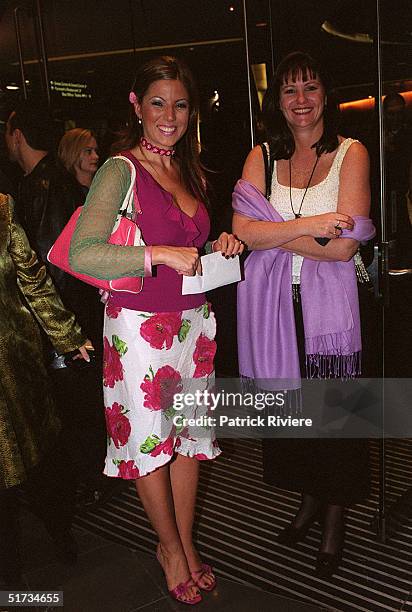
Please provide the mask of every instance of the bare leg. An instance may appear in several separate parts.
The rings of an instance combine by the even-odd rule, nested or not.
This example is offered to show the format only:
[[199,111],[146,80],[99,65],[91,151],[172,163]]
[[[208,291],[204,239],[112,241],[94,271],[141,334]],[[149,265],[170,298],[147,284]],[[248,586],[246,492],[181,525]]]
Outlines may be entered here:
[[[189,569],[176,523],[170,479],[170,463],[147,475],[136,480],[136,488],[145,510],[152,525],[159,537],[158,556],[164,570],[169,590],[173,589],[179,584],[187,581],[190,577]],[[188,588],[185,599],[193,599],[199,592],[198,587],[194,586]]]
[[[199,462],[197,459],[177,454],[176,459],[170,467],[170,475],[176,519],[177,528],[190,571],[193,572],[201,569],[201,560],[197,551],[193,543],[193,527],[199,471]],[[215,580],[213,574],[205,573],[198,580],[202,588],[208,588]]]

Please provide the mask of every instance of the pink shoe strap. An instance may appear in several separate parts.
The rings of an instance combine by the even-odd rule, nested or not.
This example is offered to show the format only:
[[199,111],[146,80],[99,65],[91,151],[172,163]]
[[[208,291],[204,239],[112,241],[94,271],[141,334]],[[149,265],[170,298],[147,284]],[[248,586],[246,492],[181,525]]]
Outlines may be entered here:
[[200,569],[191,572],[192,575],[202,575],[206,573],[211,574],[209,573],[213,573],[212,567],[208,564],[204,563],[202,563]]
[[196,586],[193,582],[191,578],[184,582],[180,583],[173,589],[168,592],[175,598],[179,600],[183,603],[189,603],[193,602],[194,603],[200,601],[201,597],[199,593],[192,598],[189,598],[184,601],[179,598],[186,594],[189,587]]

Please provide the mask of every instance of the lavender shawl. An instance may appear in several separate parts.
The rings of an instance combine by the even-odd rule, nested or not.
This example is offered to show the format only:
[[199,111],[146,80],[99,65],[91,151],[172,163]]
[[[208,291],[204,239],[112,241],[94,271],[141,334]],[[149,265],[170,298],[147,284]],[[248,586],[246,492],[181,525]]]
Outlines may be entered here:
[[[295,327],[291,281],[292,253],[278,248],[251,252],[245,263],[245,279],[238,284],[238,335],[239,367],[241,376],[253,379],[256,385],[263,389],[296,389],[300,387],[300,370]],[[305,351],[309,377],[314,376],[327,377],[331,376],[350,377],[360,373],[361,336],[357,285],[354,261],[323,262],[304,258],[301,271],[301,295],[305,337]],[[236,183],[232,204],[235,212],[255,220],[282,222],[283,219],[254,185],[242,179]],[[344,230],[342,236],[364,242],[375,236],[375,229],[370,219],[365,217],[354,217],[355,225],[352,231]]]

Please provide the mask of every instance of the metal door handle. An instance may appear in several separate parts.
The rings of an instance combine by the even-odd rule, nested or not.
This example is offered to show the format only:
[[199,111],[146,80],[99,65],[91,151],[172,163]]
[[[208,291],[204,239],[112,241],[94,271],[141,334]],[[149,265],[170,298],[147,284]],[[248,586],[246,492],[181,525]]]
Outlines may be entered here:
[[389,271],[388,272],[390,276],[405,276],[412,275],[412,269],[410,268],[405,268],[403,269],[389,269]]
[[19,59],[20,72],[22,84],[22,89],[24,98],[26,101],[28,97],[27,92],[26,80],[23,53],[21,38],[19,14],[22,9],[21,5],[14,8],[14,23],[16,39]]

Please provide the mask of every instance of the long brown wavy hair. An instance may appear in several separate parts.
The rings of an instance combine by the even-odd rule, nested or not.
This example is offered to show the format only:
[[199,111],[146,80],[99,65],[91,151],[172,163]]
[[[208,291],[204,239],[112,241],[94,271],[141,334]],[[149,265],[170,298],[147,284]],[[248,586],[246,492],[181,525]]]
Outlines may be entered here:
[[[189,117],[187,130],[183,136],[175,145],[176,150],[175,157],[178,161],[184,183],[193,196],[207,203],[206,181],[202,165],[199,158],[200,146],[197,135],[197,130],[199,111],[198,92],[192,74],[185,62],[175,57],[169,56],[161,56],[148,61],[140,67],[136,75],[131,91],[134,92],[140,104],[150,85],[155,81],[168,79],[181,81],[188,93],[189,107]],[[113,145],[111,151],[113,155],[127,149],[132,149],[138,144],[143,133],[142,127],[139,123],[132,103],[129,112],[129,118],[127,126],[120,134],[120,138]]]

